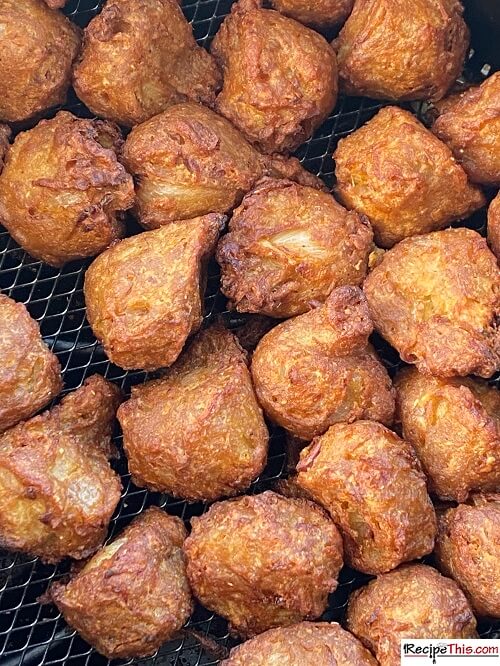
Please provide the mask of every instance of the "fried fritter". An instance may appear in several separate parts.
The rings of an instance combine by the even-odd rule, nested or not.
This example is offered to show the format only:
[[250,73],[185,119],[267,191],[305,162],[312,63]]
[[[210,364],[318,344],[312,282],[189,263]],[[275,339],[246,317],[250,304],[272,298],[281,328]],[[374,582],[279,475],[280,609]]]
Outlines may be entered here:
[[457,0],[364,0],[355,3],[353,10],[334,44],[338,59],[340,88],[348,95],[363,95],[373,98],[399,100],[439,99],[444,96],[461,72],[469,43],[469,31],[462,17],[463,7]]
[[462,505],[448,510],[440,519],[436,548],[436,559],[443,573],[453,578],[463,590],[477,615],[500,618],[500,495],[495,501],[482,500],[479,496],[475,506]]
[[381,666],[400,666],[400,642],[402,638],[477,638],[475,618],[465,597],[454,581],[442,576],[433,568],[420,564],[403,566],[391,572],[381,575],[364,587],[356,591],[350,596],[347,615],[347,628],[356,636],[374,653]]
[[369,223],[355,212],[348,212],[329,194],[285,180],[279,180],[266,178],[244,197],[242,204],[234,213],[229,224],[229,232],[219,242],[216,256],[221,268],[221,290],[230,300],[229,306],[241,312],[261,313],[276,317],[291,317],[305,312],[324,301],[334,288],[345,285],[360,285],[366,275],[373,236]]
[[310,26],[318,30],[326,30],[343,23],[350,13],[354,4],[354,0],[322,0],[312,3],[308,0],[271,0],[272,7],[281,13],[302,23]]
[[500,186],[500,72],[495,72],[479,86],[472,87],[459,95],[443,100],[442,109],[438,103],[437,109],[442,111],[432,127],[433,132],[450,147],[457,161],[461,164],[471,180],[475,182],[493,186]]
[[376,329],[399,353],[404,362],[415,364],[421,372],[438,376],[449,376],[474,374],[487,378],[500,368],[500,333],[496,321],[500,306],[500,274],[495,258],[488,248],[485,239],[472,230],[461,228],[441,231],[406,239],[384,254],[380,262],[365,280],[364,289]]
[[206,280],[206,263],[216,244],[218,235],[224,224],[225,216],[213,214],[173,224],[123,240],[97,257],[86,272],[84,289],[88,320],[96,337],[101,341],[110,360],[121,368],[152,370],[171,365],[178,357],[187,338],[199,328],[202,322],[203,296]]
[[28,418],[47,405],[62,389],[61,368],[56,356],[43,343],[38,325],[31,317],[22,303],[17,303],[4,295],[0,295],[0,433],[20,421]]
[[192,519],[193,530],[185,543],[188,576],[193,592],[203,605],[228,619],[232,630],[245,637],[252,636],[277,626],[289,625],[304,619],[316,619],[326,608],[328,594],[336,589],[338,574],[342,565],[342,540],[334,524],[320,507],[306,500],[285,498],[270,491],[258,495],[242,497],[214,504],[202,517]]
[[489,244],[498,261],[500,261],[500,192],[493,200],[488,208],[487,221],[487,231]]
[[74,85],[77,95],[94,113],[125,126],[132,126],[142,122],[161,112],[168,106],[188,99],[212,104],[221,85],[221,75],[212,56],[196,44],[191,27],[187,22],[176,0],[107,0],[101,13],[90,22],[84,33],[83,50],[74,72]]
[[263,337],[254,354],[251,369],[258,400],[271,419],[298,437],[309,440],[315,436],[323,433],[334,423],[367,418],[391,425],[394,412],[394,392],[389,376],[368,342],[372,327],[366,301],[360,289],[355,287],[340,287],[332,292],[325,303],[310,312],[281,323]]
[[59,12],[48,7],[43,0],[2,0],[0,7],[0,86],[2,93],[0,100],[0,120],[12,122],[23,121],[39,115],[49,108],[64,103],[70,82],[72,65],[78,53],[80,45],[80,30]]
[[322,36],[310,29],[272,10],[262,9],[260,0],[240,0],[231,6],[231,13],[224,21],[211,45],[211,50],[222,67],[224,75],[223,88],[216,101],[216,109],[237,126],[249,141],[268,153],[292,151],[309,138],[334,107],[337,99],[337,65],[334,51]]
[[256,401],[245,354],[232,334],[218,325],[201,332],[173,367],[162,378],[132,388],[132,398],[120,407],[118,414],[124,437],[124,445],[132,478],[136,485],[192,501],[201,500],[210,501],[245,490],[262,471],[267,460],[268,434],[261,410]]
[[54,119],[41,121],[36,127],[19,135],[8,152],[5,167],[0,177],[0,220],[19,244],[32,256],[55,266],[60,266],[69,261],[98,254],[124,233],[122,213],[134,204],[134,182],[117,158],[122,142],[118,127],[104,121],[80,119],[67,112],[59,112]]
[[424,127],[411,113],[396,107],[385,107],[364,126],[340,141],[334,155],[336,166],[336,193],[347,208],[354,209],[368,217],[373,226],[376,243],[382,247],[390,247],[406,237],[440,229],[459,219],[465,218],[486,203],[480,188],[468,183],[466,174],[460,165],[456,163],[449,148]]
[[100,550],[67,584],[57,582],[51,586],[49,593],[66,620],[89,643],[100,653],[111,659],[149,656],[180,630],[192,611],[193,605],[186,573],[182,545],[186,536],[186,531],[181,519],[169,515],[155,507],[151,507],[139,516],[113,541]]
[[339,666],[377,666],[377,662],[372,656],[354,636],[340,627],[338,623],[322,623],[303,622],[289,627],[272,629],[256,637],[233,649],[228,659],[222,662],[220,666],[269,666],[273,664],[287,666],[325,666],[330,663]]
[[421,374],[414,368],[406,368],[399,373],[396,380],[398,416],[403,428],[404,437],[413,445],[429,480],[430,490],[445,500],[465,501],[470,491],[500,491],[500,392],[482,380],[469,378],[454,378],[442,379]]
[[56,562],[67,556],[77,559],[86,558],[100,546],[105,538],[109,521],[120,498],[121,485],[119,478],[109,466],[108,459],[114,452],[111,446],[111,433],[116,410],[120,401],[120,390],[97,374],[85,381],[82,387],[66,396],[58,406],[12,428],[0,436],[0,546],[37,555],[47,562]]
[[9,140],[11,136],[11,132],[10,128],[6,125],[0,123],[0,173],[3,171],[5,157],[10,145]]

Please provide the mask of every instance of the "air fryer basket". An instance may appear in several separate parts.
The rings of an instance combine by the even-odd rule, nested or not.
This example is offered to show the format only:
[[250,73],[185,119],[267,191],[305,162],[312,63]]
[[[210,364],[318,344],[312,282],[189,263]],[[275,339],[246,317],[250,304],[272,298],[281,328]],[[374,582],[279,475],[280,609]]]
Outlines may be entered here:
[[[13,298],[26,304],[32,316],[39,320],[44,338],[59,358],[64,372],[65,392],[78,388],[92,373],[100,373],[129,392],[132,385],[143,382],[147,375],[140,372],[126,372],[109,363],[91,331],[86,319],[82,289],[84,272],[90,261],[72,263],[58,270],[33,260],[18,247],[4,229],[0,226],[0,289]],[[109,663],[67,627],[56,608],[50,604],[40,604],[38,600],[52,582],[68,572],[69,562],[51,567],[27,556],[0,551],[0,665],[5,666],[37,666],[41,665],[104,666]],[[331,116],[297,154],[307,169],[323,178],[328,185],[332,185],[333,169],[331,155],[339,138],[355,130],[375,114],[382,104],[361,98],[341,98]],[[149,659],[125,662],[151,666],[206,666],[219,663],[212,650],[207,650],[205,637],[225,648],[233,645],[224,620],[198,606],[182,638],[163,646],[156,656]],[[160,506],[188,521],[192,516],[201,514],[207,507],[203,504],[190,505],[167,496],[138,489],[131,483],[124,456],[115,466],[122,477],[124,492],[111,525],[111,538],[149,505]],[[200,44],[207,46],[230,8],[231,0],[183,0],[183,9]],[[259,492],[272,487],[275,481],[286,472],[285,443],[283,431],[272,426],[269,462],[262,476],[253,484],[251,492]],[[205,302],[206,322],[221,316],[230,329],[241,325],[246,318],[225,310],[225,299],[218,289],[218,267],[211,263]],[[342,621],[349,592],[367,580],[366,576],[344,568],[336,590],[322,619]],[[104,0],[69,0],[65,12],[83,28],[99,10]],[[392,375],[398,368],[398,356],[382,340],[376,339],[375,344]],[[481,622],[479,628],[482,638],[500,638],[500,622]],[[65,107],[77,115],[91,117],[90,113],[71,93]],[[469,62],[468,76],[477,80],[488,71],[474,56]],[[481,212],[465,223],[485,235],[485,214]],[[422,118],[424,110],[421,104],[412,108]],[[138,230],[133,221],[129,220],[131,234]],[[491,383],[499,384],[498,376]]]

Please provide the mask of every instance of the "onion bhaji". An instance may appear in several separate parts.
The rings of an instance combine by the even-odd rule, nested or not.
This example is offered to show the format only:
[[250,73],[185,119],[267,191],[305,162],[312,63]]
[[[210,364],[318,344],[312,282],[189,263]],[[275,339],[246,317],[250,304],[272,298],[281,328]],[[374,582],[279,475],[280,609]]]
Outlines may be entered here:
[[66,396],[59,405],[42,414],[15,426],[0,436],[0,547],[26,552],[40,557],[47,562],[56,562],[67,556],[77,559],[85,558],[96,550],[103,542],[111,516],[120,498],[121,484],[119,478],[111,469],[108,460],[115,452],[110,443],[115,413],[121,398],[119,389],[98,375],[94,375],[85,381],[82,387]]
[[394,391],[388,374],[368,342],[372,327],[366,300],[358,287],[340,287],[332,292],[324,304],[309,312],[279,324],[263,337],[254,353],[251,369],[258,400],[270,418],[299,438],[309,440],[325,431],[334,423],[352,421],[363,418],[372,419],[390,426],[394,412]]
[[272,7],[286,16],[318,30],[328,30],[344,22],[350,13],[354,4],[354,0],[318,0],[312,4],[309,0],[271,0]]
[[4,165],[5,157],[10,145],[9,140],[11,136],[11,130],[9,126],[4,124],[0,124],[0,173],[2,172]]
[[244,637],[255,635],[274,627],[293,624],[304,619],[317,619],[326,608],[328,594],[336,589],[338,574],[342,566],[342,540],[335,525],[320,507],[306,500],[285,498],[270,491],[258,495],[242,497],[214,504],[206,514],[192,520],[192,531],[185,543],[188,576],[193,592],[203,605],[229,620],[231,629]]
[[500,192],[493,200],[488,208],[487,221],[487,231],[489,244],[498,261],[500,261]]
[[16,302],[4,295],[0,295],[0,433],[20,421],[28,418],[47,405],[61,391],[62,385],[60,365],[55,355],[47,348],[42,339],[38,325],[30,316],[24,305]]
[[66,620],[89,643],[100,653],[111,659],[149,656],[180,630],[189,617],[193,607],[182,548],[187,533],[181,519],[169,515],[156,507],[151,507],[139,516],[113,541],[100,550],[67,584],[57,582],[51,586],[49,593]]
[[221,75],[213,57],[197,44],[177,0],[107,0],[101,13],[93,19],[85,30],[82,53],[74,72],[74,85],[77,95],[94,113],[125,126],[132,126],[148,119],[164,110],[167,106],[190,99],[212,105],[221,83]]
[[337,53],[340,89],[348,95],[363,95],[373,98],[395,100],[439,99],[444,96],[461,72],[469,43],[469,31],[462,17],[463,7],[457,0],[364,0],[355,3],[351,14],[333,45]]
[[314,131],[326,118],[335,105],[337,97],[337,67],[335,54],[332,48],[322,36],[307,27],[272,10],[262,9],[260,0],[240,0],[231,6],[231,13],[224,21],[212,43],[211,50],[222,67],[224,75],[223,87],[216,100],[215,108],[237,126],[250,142],[261,148],[265,152],[291,152],[310,137]]
[[489,250],[485,239],[470,229],[460,228],[445,230],[406,239],[384,254],[380,262],[365,280],[364,289],[376,330],[399,352],[403,361],[415,364],[421,372],[438,376],[449,376],[474,374],[487,378],[500,368],[500,331],[496,323],[500,310],[500,273],[494,256]]
[[218,235],[226,221],[223,215],[213,214],[172,224],[122,240],[97,257],[86,272],[84,289],[88,320],[97,339],[101,341],[110,360],[121,368],[152,370],[171,365],[178,357],[188,337],[200,327],[203,314],[203,296],[206,280],[206,264],[215,247]]
[[471,491],[500,491],[500,392],[482,380],[470,378],[438,378],[421,374],[414,368],[406,368],[399,373],[396,379],[398,417],[402,425],[404,436],[413,446],[428,478],[430,490],[444,500],[464,501]]
[[230,332],[216,325],[200,333],[173,367],[160,378],[132,388],[132,398],[120,407],[118,416],[123,432],[125,449],[132,478],[136,485],[192,501],[203,500],[210,501],[245,490],[262,471],[267,460],[268,434],[261,410],[256,401],[245,353]]
[[0,120],[11,122],[23,121],[39,115],[49,108],[64,103],[71,78],[71,69],[80,47],[80,30],[59,12],[50,8],[41,0],[2,0],[0,4],[0,86],[2,93],[0,100]]
[[19,244],[31,255],[54,266],[60,266],[69,261],[98,254],[124,233],[122,213],[134,204],[134,182],[117,158],[122,142],[118,128],[104,121],[81,119],[63,111],[50,120],[43,120],[34,128],[18,135],[7,155],[5,167],[0,177],[0,220]]
[[433,126],[432,131],[450,147],[457,161],[461,164],[471,180],[475,182],[500,187],[500,72],[495,72],[479,86],[475,86],[436,105],[440,114]]
[[364,587],[356,591],[350,596],[347,614],[347,627],[368,648],[375,654],[380,666],[400,666],[400,641],[404,638],[420,639],[425,638],[477,638],[475,617],[464,595],[453,580],[441,576],[434,568],[421,564],[403,565],[403,566],[393,571],[381,575]]
[[217,251],[217,260],[221,266],[221,290],[230,300],[229,305],[241,312],[260,313],[275,317],[291,317],[305,312],[324,301],[334,288],[345,285],[360,285],[366,275],[373,236],[369,223],[355,212],[347,212],[330,194],[286,180],[265,178],[244,198],[242,204],[234,213],[229,224],[229,232],[220,240]]
[[376,243],[382,247],[388,248],[408,236],[425,233],[445,227],[456,220],[465,218],[485,204],[484,196],[478,187],[469,183],[462,167],[456,163],[450,149],[421,124],[410,112],[396,107],[385,107],[371,120],[358,130],[340,141],[334,155],[336,166],[336,193],[345,206],[367,216],[372,224]]
[[377,662],[366,648],[351,634],[340,627],[338,623],[312,622],[302,622],[295,625],[271,629],[233,649],[228,659],[222,662],[220,666],[269,666],[273,664],[287,666],[325,666],[329,664],[340,666],[377,666]]

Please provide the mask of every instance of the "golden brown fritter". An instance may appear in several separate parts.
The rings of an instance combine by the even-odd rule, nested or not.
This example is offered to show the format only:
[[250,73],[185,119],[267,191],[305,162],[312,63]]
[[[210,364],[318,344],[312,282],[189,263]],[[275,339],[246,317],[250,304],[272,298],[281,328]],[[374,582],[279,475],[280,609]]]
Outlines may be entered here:
[[80,49],[80,30],[59,12],[50,8],[41,0],[2,0],[0,7],[0,86],[2,93],[0,100],[0,120],[11,122],[23,121],[40,114],[51,107],[64,103],[70,82],[72,65]]
[[376,243],[382,247],[390,247],[406,237],[441,229],[456,220],[465,218],[486,203],[480,188],[468,183],[466,174],[460,165],[456,163],[449,148],[424,127],[411,113],[396,107],[385,107],[371,120],[358,130],[340,141],[334,155],[336,166],[336,193],[345,206],[367,216],[372,224]]
[[272,629],[256,637],[233,649],[228,659],[222,662],[220,666],[269,666],[273,665],[294,666],[314,666],[332,664],[339,666],[377,666],[377,662],[372,656],[354,636],[340,627],[338,623],[322,623],[303,622],[289,627]]
[[10,145],[9,140],[11,136],[11,131],[8,125],[0,124],[0,173],[3,171],[5,157]]
[[376,330],[399,352],[404,361],[415,364],[421,372],[438,376],[449,376],[474,374],[487,378],[500,368],[500,333],[496,322],[500,306],[500,274],[497,264],[484,239],[472,230],[461,228],[441,231],[406,239],[384,254],[380,262],[365,280],[364,289]]
[[213,500],[245,490],[262,471],[267,460],[268,434],[261,410],[256,401],[245,354],[232,334],[218,325],[201,332],[173,367],[162,378],[132,388],[132,398],[120,407],[118,416],[123,432],[125,449],[132,478],[136,485],[192,501],[201,500]]
[[404,436],[414,447],[429,481],[430,490],[444,500],[464,501],[471,491],[500,491],[500,392],[482,380],[469,378],[455,378],[441,379],[420,374],[415,368],[406,368],[399,373],[396,379],[398,418],[402,424]]
[[391,572],[381,575],[364,587],[356,591],[350,596],[347,617],[347,628],[356,636],[375,654],[380,666],[400,666],[400,642],[402,638],[477,638],[475,618],[465,597],[454,581],[442,576],[433,568],[420,564],[412,564],[403,566]]
[[340,88],[348,95],[363,95],[374,98],[396,100],[439,99],[444,96],[461,72],[469,43],[469,32],[462,17],[463,7],[459,0],[365,0],[355,2],[354,9],[334,43],[338,59]]
[[104,121],[80,119],[65,111],[58,113],[54,119],[41,121],[35,128],[18,135],[13,145],[8,152],[4,170],[0,177],[0,220],[19,244],[31,255],[54,266],[60,266],[69,261],[98,254],[124,233],[124,226],[121,218],[124,211],[132,206],[134,201],[134,187],[132,178],[118,160],[122,139],[117,127]]
[[48,7],[55,9],[59,9],[64,7],[67,1],[68,0],[44,0]]
[[169,515],[155,507],[151,507],[139,516],[113,541],[100,550],[67,584],[57,582],[51,586],[49,593],[66,620],[89,643],[100,653],[111,659],[149,656],[180,630],[192,611],[193,605],[186,573],[182,545],[187,534],[181,519]]
[[216,93],[221,84],[221,75],[212,56],[196,44],[191,27],[187,22],[176,0],[107,0],[101,13],[93,19],[85,30],[82,53],[74,71],[74,85],[77,95],[94,113],[125,126],[132,126],[142,122],[161,112],[170,105],[189,99],[209,104],[214,102]]
[[218,235],[224,224],[224,216],[213,214],[173,224],[123,240],[97,257],[86,272],[84,289],[88,320],[96,337],[101,341],[110,360],[121,368],[151,370],[169,366],[177,359],[187,338],[201,326],[203,312],[203,296],[206,280],[206,264],[215,247]]
[[437,107],[441,112],[431,130],[450,147],[457,161],[461,164],[471,180],[478,183],[500,186],[500,72],[495,72],[479,86],[472,87],[459,95],[454,96],[449,100],[443,100],[442,108],[438,103]]
[[318,30],[326,30],[343,23],[350,13],[354,4],[354,0],[322,0],[312,3],[308,0],[271,0],[272,7],[281,13],[306,25],[308,25]]
[[438,565],[445,575],[452,577],[464,591],[476,613],[481,616],[500,618],[500,495],[495,501],[484,500],[480,497],[476,498],[477,504],[473,506],[463,505],[450,509],[440,518],[436,549],[436,557]]
[[61,368],[56,356],[47,348],[41,337],[39,328],[22,303],[17,303],[4,295],[0,295],[0,433],[20,421],[28,418],[47,405],[62,389]]
[[489,244],[498,261],[500,261],[500,192],[493,200],[488,208],[487,221],[487,231]]
[[360,289],[355,287],[340,287],[332,292],[324,304],[309,312],[279,324],[263,337],[253,356],[251,369],[258,400],[271,419],[298,437],[309,440],[327,430],[332,424],[366,418],[376,420],[388,425],[392,423],[394,411],[394,392],[389,376],[368,342],[372,327],[366,301]]
[[373,236],[369,223],[355,212],[348,212],[329,194],[285,180],[265,178],[244,198],[242,204],[234,213],[229,224],[229,232],[219,242],[216,256],[221,268],[221,290],[230,300],[229,306],[241,312],[261,313],[276,317],[291,317],[305,312],[325,301],[334,288],[345,285],[360,285],[366,275]]
[[224,21],[212,43],[211,50],[222,67],[224,75],[223,88],[216,101],[216,109],[238,127],[249,141],[268,153],[292,151],[309,138],[334,107],[337,99],[337,65],[334,51],[322,36],[310,29],[272,10],[262,9],[260,0],[240,0],[231,6],[231,13]]
[[244,637],[255,635],[273,627],[289,625],[304,619],[317,619],[326,608],[328,594],[336,589],[338,574],[342,565],[342,540],[334,524],[320,507],[306,500],[286,498],[268,491],[259,495],[243,497],[214,504],[202,517],[192,519],[193,530],[185,543],[188,576],[193,592],[203,605],[229,620],[231,629]]
[[108,459],[114,452],[111,445],[111,436],[115,413],[121,398],[118,388],[97,374],[85,381],[82,387],[66,396],[58,406],[14,427],[0,436],[0,546],[37,555],[47,562],[56,562],[67,556],[77,559],[86,558],[100,546],[105,538],[109,522],[120,497],[121,486],[119,478],[109,466]]

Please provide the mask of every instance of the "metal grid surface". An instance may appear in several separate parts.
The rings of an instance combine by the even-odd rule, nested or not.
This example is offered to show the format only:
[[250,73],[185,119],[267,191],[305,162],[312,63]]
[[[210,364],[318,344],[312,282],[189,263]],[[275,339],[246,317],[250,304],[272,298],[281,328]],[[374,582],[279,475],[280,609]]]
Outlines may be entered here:
[[[119,385],[128,393],[132,385],[144,381],[146,374],[139,372],[126,372],[108,362],[101,348],[94,338],[86,319],[82,290],[83,276],[89,261],[72,263],[58,270],[33,260],[19,248],[4,229],[0,227],[0,290],[16,300],[26,304],[32,316],[39,321],[44,339],[58,356],[64,373],[65,392],[79,387],[89,375],[98,372]],[[109,662],[93,650],[69,628],[53,604],[41,605],[37,600],[53,581],[68,572],[68,561],[56,566],[44,565],[35,558],[0,551],[0,665],[5,666],[39,666],[43,665],[106,666]],[[307,169],[322,177],[328,185],[332,185],[333,169],[331,155],[338,139],[354,130],[375,114],[381,105],[365,99],[341,98],[331,116],[297,154]],[[199,642],[188,629],[210,638],[222,646],[232,646],[225,621],[198,606],[188,624],[185,636],[166,645],[153,658],[119,663],[146,666],[208,666],[219,663]],[[148,505],[158,505],[186,520],[203,512],[206,507],[202,504],[189,505],[165,496],[138,489],[131,483],[124,456],[114,467],[121,474],[124,491],[111,524],[110,538]],[[200,44],[207,46],[230,8],[231,0],[183,0],[183,9]],[[265,472],[252,486],[252,493],[268,489],[286,470],[285,443],[283,431],[271,427],[270,456]],[[205,301],[206,319],[222,316],[229,327],[234,327],[245,318],[225,312],[225,300],[218,290],[217,265],[211,264]],[[332,596],[324,620],[342,620],[349,592],[368,578],[344,568],[341,574],[339,587]],[[65,12],[83,28],[99,10],[103,0],[69,0]],[[380,340],[374,341],[391,374],[397,369],[399,360],[396,354]],[[500,637],[500,623],[481,622],[479,629],[482,637]],[[66,108],[81,116],[90,116],[89,111],[70,93]],[[485,215],[479,212],[466,223],[484,234]],[[473,76],[479,73],[481,65],[472,60],[468,70]],[[138,230],[133,221],[129,220],[130,234]],[[422,109],[417,106],[413,110],[421,117]]]

